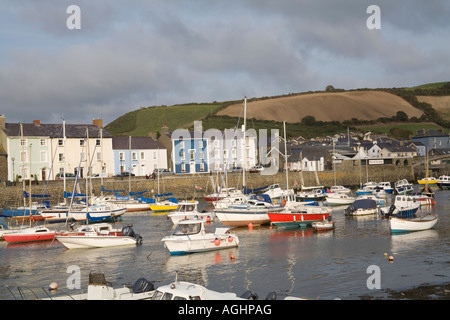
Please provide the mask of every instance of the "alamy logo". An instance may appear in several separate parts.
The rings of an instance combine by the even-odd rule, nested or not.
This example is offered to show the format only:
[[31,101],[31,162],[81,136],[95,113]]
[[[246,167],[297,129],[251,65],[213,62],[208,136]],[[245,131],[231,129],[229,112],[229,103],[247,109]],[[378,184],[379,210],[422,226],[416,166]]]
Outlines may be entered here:
[[70,30],[78,29],[77,30],[81,29],[81,11],[79,6],[75,5],[69,5],[71,6],[67,7],[66,13],[71,15],[67,18],[66,23],[67,28]]

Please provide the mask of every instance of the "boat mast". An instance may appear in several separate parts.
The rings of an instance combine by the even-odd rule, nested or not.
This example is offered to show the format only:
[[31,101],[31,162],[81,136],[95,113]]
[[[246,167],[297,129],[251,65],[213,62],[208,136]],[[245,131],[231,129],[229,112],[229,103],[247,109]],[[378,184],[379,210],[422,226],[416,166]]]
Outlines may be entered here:
[[32,207],[31,184],[31,148],[32,144],[30,142],[29,149],[29,207],[30,219],[29,217],[30,222],[30,226],[31,228],[32,214]]
[[286,190],[290,189],[289,188],[288,170],[287,163],[287,150],[286,133],[286,121],[283,122],[284,132],[284,141],[285,159],[285,163],[286,181]]
[[131,136],[129,136],[129,169],[128,175],[129,177],[128,182],[129,196],[131,193],[131,176],[132,166],[131,149]]
[[101,171],[100,175],[101,183],[101,196],[103,196],[103,173],[104,169],[103,150],[103,135],[102,131],[103,129],[104,128],[100,127],[100,134],[101,152]]
[[243,148],[242,152],[243,162],[243,188],[247,187],[246,186],[245,176],[246,168],[246,151],[245,153],[246,142],[245,138],[246,122],[247,102],[247,98],[245,96],[244,98],[244,123],[242,127],[243,135]]
[[65,124],[65,120],[63,119],[63,159],[63,179],[64,201],[64,205],[66,205],[66,199],[65,195],[66,191],[66,141]]

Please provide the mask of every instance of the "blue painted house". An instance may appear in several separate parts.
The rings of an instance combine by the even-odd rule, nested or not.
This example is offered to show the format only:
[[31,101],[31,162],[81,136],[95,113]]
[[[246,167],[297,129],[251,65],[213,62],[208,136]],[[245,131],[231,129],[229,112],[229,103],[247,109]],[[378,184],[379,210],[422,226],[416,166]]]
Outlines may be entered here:
[[209,173],[208,150],[208,139],[203,137],[201,132],[194,132],[183,129],[178,129],[171,133],[172,149],[172,163],[173,167],[172,170],[177,174]]

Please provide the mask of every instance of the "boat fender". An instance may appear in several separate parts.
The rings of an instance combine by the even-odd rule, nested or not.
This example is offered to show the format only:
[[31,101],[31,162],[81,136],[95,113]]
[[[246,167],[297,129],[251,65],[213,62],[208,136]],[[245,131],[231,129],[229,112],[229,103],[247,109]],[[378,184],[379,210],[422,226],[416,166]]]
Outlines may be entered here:
[[220,245],[221,242],[219,238],[215,238],[214,243],[216,246]]
[[252,292],[253,291],[247,290],[249,291],[244,292],[240,297],[244,299],[251,300],[257,300],[258,298],[257,294]]
[[285,206],[287,202],[286,199],[283,199],[282,201],[282,205]]
[[233,242],[233,237],[232,236],[228,236],[228,242]]
[[266,300],[276,300],[277,298],[276,292],[269,292],[265,299]]
[[153,283],[150,282],[144,278],[139,278],[134,284],[132,289],[133,293],[141,293],[145,292],[152,291],[154,290],[154,286]]

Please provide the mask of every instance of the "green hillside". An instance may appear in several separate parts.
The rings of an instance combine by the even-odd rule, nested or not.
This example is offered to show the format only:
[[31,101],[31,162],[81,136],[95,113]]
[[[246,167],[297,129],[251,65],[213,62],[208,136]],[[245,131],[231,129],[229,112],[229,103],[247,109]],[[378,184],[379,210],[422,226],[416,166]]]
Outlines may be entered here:
[[[410,88],[376,89],[363,89],[366,91],[379,90],[391,93],[399,96],[424,113],[421,118],[413,117],[409,119],[406,115],[399,113],[391,118],[382,118],[370,120],[361,120],[354,118],[342,122],[334,121],[317,121],[314,117],[308,116],[298,123],[287,123],[287,129],[288,137],[296,137],[301,136],[308,138],[330,135],[355,129],[355,127],[374,132],[392,132],[393,127],[414,133],[415,129],[424,125],[436,128],[450,128],[450,122],[439,115],[431,104],[419,102],[416,96],[423,95],[450,95],[450,82],[440,82],[421,85]],[[167,126],[170,131],[180,128],[192,128],[194,121],[201,120],[204,130],[215,128],[221,130],[228,128],[233,128],[237,125],[242,126],[242,119],[228,116],[218,116],[217,112],[222,109],[233,104],[241,104],[242,100],[229,101],[206,103],[193,103],[169,106],[156,106],[141,108],[123,115],[107,125],[106,129],[114,136],[147,136],[149,132],[159,132],[163,125]],[[274,121],[247,119],[247,128],[262,129],[279,129],[281,135],[283,131],[283,123]],[[253,98],[247,101],[267,100],[280,98],[284,96]],[[319,93],[324,91],[290,94],[285,96],[299,95]]]
[[113,136],[146,136],[150,132],[159,132],[162,125],[166,125],[171,130],[192,126],[194,120],[200,120],[209,115],[214,113],[219,109],[223,107],[226,103],[192,104],[165,106],[142,108],[128,113],[120,117],[109,124],[105,127]]

